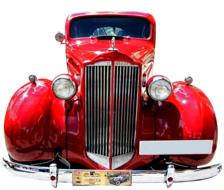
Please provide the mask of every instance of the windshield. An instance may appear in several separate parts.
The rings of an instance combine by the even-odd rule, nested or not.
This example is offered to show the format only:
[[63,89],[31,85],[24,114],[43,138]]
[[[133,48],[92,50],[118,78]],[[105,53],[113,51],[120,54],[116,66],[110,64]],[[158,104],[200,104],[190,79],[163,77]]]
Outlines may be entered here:
[[86,17],[75,19],[71,22],[70,33],[70,37],[73,38],[78,38],[96,36],[119,36],[139,38],[148,38],[150,35],[150,24],[146,19],[142,18],[132,17],[118,16],[104,17],[100,16],[96,17]]

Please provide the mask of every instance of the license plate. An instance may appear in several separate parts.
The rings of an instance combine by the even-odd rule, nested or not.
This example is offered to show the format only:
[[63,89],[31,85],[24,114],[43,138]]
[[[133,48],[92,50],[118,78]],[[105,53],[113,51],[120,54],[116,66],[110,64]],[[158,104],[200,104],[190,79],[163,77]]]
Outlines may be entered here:
[[93,171],[87,170],[74,170],[72,174],[72,182],[73,186],[90,186],[94,185],[101,186],[114,186],[112,185],[121,186],[128,186],[132,185],[132,178],[131,171],[121,170],[123,171],[115,170],[110,170],[106,171],[102,170],[103,171],[97,170],[91,170]]

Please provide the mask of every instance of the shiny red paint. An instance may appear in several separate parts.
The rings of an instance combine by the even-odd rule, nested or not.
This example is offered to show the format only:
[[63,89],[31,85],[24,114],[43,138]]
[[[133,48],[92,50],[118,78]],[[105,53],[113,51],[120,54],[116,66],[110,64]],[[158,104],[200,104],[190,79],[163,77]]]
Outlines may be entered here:
[[5,118],[5,135],[6,145],[9,153],[12,158],[21,161],[27,161],[38,160],[40,157],[45,160],[52,158],[52,151],[50,151],[51,147],[48,146],[48,142],[50,141],[48,132],[49,122],[49,115],[51,100],[51,95],[52,93],[50,89],[51,82],[47,80],[38,80],[36,84],[29,83],[20,88],[14,95],[9,103]]
[[[150,81],[149,75],[154,61],[155,35],[155,22],[152,16],[144,13],[128,12],[116,13],[107,12],[103,13],[85,13],[72,15],[67,18],[65,30],[67,64],[69,72],[74,78],[78,87],[77,94],[71,100],[65,101],[57,99],[52,92],[51,81],[44,79],[37,80],[36,84],[29,83],[20,88],[14,95],[10,102],[6,113],[5,122],[5,136],[6,144],[10,157],[17,162],[38,162],[54,159],[55,150],[60,149],[63,157],[73,164],[78,164],[85,168],[104,169],[104,168],[87,157],[85,149],[85,109],[84,105],[85,83],[85,66],[100,61],[112,60],[112,70],[113,68],[114,60],[128,61],[132,64],[137,64],[140,68],[141,74],[139,79],[142,83],[142,78],[143,74],[147,74],[147,80]],[[194,166],[196,166],[208,163],[214,155],[217,143],[217,125],[214,111],[210,102],[203,92],[197,88],[184,82],[174,82],[172,95],[165,101],[158,103],[147,96],[147,101],[143,101],[143,96],[146,90],[139,85],[139,93],[137,121],[135,150],[133,158],[118,169],[134,169],[145,166],[158,157],[153,155],[144,156],[139,154],[139,141],[146,140],[186,140],[209,139],[213,140],[213,152],[209,155],[191,155],[171,156],[170,158],[173,162]],[[70,21],[77,18],[86,16],[91,17],[91,15],[103,16],[107,15],[112,16],[120,15],[118,16],[142,17],[148,19],[152,26],[152,36],[148,39],[139,39],[133,38],[117,40],[115,45],[118,51],[107,51],[111,44],[111,40],[99,40],[95,38],[85,38],[73,39],[69,37],[69,33]],[[110,103],[113,105],[113,99]],[[112,127],[112,118],[110,124]]]

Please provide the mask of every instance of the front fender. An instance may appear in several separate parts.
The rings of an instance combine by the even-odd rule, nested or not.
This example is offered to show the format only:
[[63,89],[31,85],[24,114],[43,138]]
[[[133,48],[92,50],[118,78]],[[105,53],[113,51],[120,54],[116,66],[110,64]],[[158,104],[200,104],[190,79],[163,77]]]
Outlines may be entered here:
[[196,166],[206,164],[213,158],[216,149],[217,141],[217,126],[215,114],[214,110],[211,103],[204,93],[199,89],[191,85],[189,85],[184,82],[174,82],[173,85],[173,92],[169,99],[163,103],[158,104],[157,108],[156,117],[156,139],[161,140],[213,140],[213,144],[212,153],[208,155],[194,155],[172,156],[169,158],[172,160],[179,163]]
[[16,91],[11,100],[9,104],[6,112],[4,129],[5,131],[5,139],[8,152],[10,157],[15,160],[22,162],[23,161],[31,161],[38,160],[40,157],[44,160],[53,158],[52,152],[45,147],[49,146],[45,146],[48,142],[49,135],[50,117],[49,113],[50,113],[52,98],[51,83],[52,82],[46,79],[36,80],[36,84],[30,83],[26,84]]

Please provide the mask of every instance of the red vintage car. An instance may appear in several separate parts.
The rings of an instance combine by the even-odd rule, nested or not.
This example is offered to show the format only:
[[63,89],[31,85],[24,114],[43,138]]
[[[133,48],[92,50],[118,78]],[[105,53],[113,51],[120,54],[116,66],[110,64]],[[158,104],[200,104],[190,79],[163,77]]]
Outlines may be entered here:
[[156,33],[156,25],[153,16],[145,13],[131,12],[102,12],[100,13],[81,13],[68,16],[65,27],[65,35],[61,33],[55,35],[56,40],[65,45],[68,73],[59,75],[53,80],[39,79],[34,75],[29,76],[29,82],[20,88],[13,96],[8,106],[5,118],[5,124],[4,128],[6,145],[10,160],[3,159],[6,168],[18,174],[47,179],[51,180],[52,185],[56,187],[58,182],[72,182],[72,173],[78,170],[88,172],[98,171],[131,170],[132,182],[165,182],[169,187],[174,182],[180,182],[204,179],[217,175],[221,170],[221,164],[204,167],[199,167],[208,163],[213,158],[217,144],[217,125],[214,110],[209,100],[203,92],[192,84],[193,79],[189,76],[183,81],[171,82],[167,77],[159,75],[153,76],[152,71],[154,60]]

